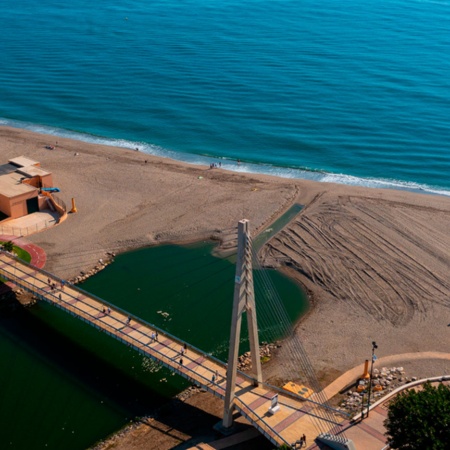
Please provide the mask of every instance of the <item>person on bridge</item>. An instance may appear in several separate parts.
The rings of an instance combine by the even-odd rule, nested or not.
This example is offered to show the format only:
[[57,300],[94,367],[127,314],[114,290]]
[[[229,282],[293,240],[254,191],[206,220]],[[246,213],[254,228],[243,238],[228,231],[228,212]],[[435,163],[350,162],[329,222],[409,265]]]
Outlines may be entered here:
[[127,322],[126,321],[127,325],[129,325],[131,321],[131,317],[129,316],[128,315]]
[[183,360],[184,359],[180,358],[179,363],[181,365],[183,365]]

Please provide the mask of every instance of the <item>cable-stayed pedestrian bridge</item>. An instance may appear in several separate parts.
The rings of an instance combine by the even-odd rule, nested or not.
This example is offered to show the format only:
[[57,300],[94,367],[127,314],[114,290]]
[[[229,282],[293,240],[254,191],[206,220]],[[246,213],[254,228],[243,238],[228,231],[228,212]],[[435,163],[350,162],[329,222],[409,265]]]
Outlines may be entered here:
[[[326,424],[326,430],[334,429],[345,419],[335,414],[333,410],[312,397],[305,399],[273,386],[268,385],[259,380],[260,376],[250,376],[233,368],[228,365],[173,336],[161,329],[71,284],[65,282],[57,276],[28,264],[4,251],[0,251],[0,277],[31,293],[40,300],[47,302],[98,329],[134,349],[144,356],[152,359],[225,401],[225,416],[229,427],[232,420],[233,411],[237,411],[274,444],[293,446],[303,434],[317,436],[317,423]],[[336,437],[337,442],[344,444],[344,438]]]

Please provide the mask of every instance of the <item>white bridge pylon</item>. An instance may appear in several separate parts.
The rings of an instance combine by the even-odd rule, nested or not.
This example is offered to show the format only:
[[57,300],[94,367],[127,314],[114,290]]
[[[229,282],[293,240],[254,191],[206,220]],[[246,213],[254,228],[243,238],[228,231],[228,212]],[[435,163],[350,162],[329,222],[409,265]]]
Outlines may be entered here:
[[236,378],[238,366],[239,348],[242,319],[242,314],[247,313],[248,333],[249,337],[252,367],[252,374],[254,386],[259,386],[262,381],[261,363],[260,361],[258,332],[254,291],[252,268],[252,244],[249,227],[249,221],[245,219],[238,222],[238,242],[232,320],[231,321],[230,343],[228,361],[226,390],[224,404],[224,414],[222,423],[225,428],[229,428],[233,423],[233,416],[236,382]]

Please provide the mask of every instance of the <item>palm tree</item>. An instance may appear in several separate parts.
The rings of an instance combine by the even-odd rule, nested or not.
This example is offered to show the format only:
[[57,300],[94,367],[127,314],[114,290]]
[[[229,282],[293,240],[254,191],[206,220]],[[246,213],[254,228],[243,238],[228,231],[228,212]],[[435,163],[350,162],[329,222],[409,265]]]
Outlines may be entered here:
[[3,249],[8,252],[10,252],[12,253],[14,249],[14,245],[12,241],[8,241],[3,243]]

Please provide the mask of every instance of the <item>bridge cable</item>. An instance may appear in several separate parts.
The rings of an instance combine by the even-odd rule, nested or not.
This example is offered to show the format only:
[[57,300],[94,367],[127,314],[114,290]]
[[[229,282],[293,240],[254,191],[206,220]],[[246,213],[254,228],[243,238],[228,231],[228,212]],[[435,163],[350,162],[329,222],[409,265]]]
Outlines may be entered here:
[[[257,270],[255,273],[257,279],[260,279],[268,295],[268,299],[276,319],[281,327],[284,336],[291,336],[287,343],[295,357],[290,359],[288,363],[293,367],[295,359],[300,362],[303,371],[312,387],[316,393],[316,397],[326,406],[329,406],[328,402],[323,394],[322,389],[318,381],[311,364],[298,335],[293,329],[291,322],[284,307],[283,303],[277,292],[274,288],[273,283],[265,270]],[[333,421],[332,414],[328,408],[324,408],[322,411],[329,420]],[[260,267],[257,255],[253,252],[256,267]]]
[[[283,319],[283,311],[279,309],[278,315],[282,314],[280,323],[283,325],[284,333],[292,336],[290,340],[286,342],[292,351],[300,361],[303,371],[312,387],[316,392],[316,396],[320,399],[318,400],[326,406],[326,399],[321,394],[321,389],[305,351],[301,344],[298,334],[292,332],[291,323],[286,313]],[[274,304],[275,308],[283,307],[283,305],[280,299],[278,302]],[[324,412],[325,413],[331,417],[327,408]],[[271,279],[267,278],[266,283],[271,283]],[[263,278],[268,274],[261,272]],[[271,291],[276,293],[276,297],[277,295],[276,291]],[[289,361],[293,362],[294,360]]]

